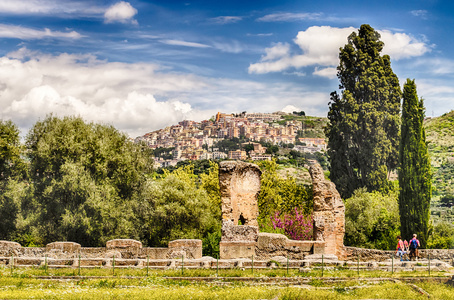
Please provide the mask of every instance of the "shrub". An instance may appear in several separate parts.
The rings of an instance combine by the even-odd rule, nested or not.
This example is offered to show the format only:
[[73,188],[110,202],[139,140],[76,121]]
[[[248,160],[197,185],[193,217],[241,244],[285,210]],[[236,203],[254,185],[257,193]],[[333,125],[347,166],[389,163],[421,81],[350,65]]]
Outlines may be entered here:
[[295,207],[293,213],[282,214],[278,211],[271,217],[271,221],[273,225],[273,229],[282,229],[287,237],[294,240],[311,240],[313,233],[313,219],[312,215],[305,215],[300,212],[303,210],[298,211],[298,208]]

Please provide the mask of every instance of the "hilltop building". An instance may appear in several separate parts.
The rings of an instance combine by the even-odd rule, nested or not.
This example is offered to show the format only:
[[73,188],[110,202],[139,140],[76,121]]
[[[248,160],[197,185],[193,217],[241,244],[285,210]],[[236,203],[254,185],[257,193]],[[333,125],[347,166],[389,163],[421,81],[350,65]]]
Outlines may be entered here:
[[[134,142],[145,142],[151,149],[165,148],[170,149],[173,159],[165,162],[158,159],[162,166],[171,165],[180,160],[219,159],[228,158],[232,159],[245,160],[248,156],[244,150],[231,151],[225,153],[213,148],[216,143],[224,139],[241,138],[248,139],[250,144],[254,145],[254,149],[249,152],[249,157],[253,160],[270,160],[272,155],[265,155],[266,149],[259,142],[266,142],[274,145],[295,144],[298,131],[302,129],[302,123],[298,121],[287,121],[283,124],[279,121],[283,113],[255,113],[227,114],[218,112],[213,120],[206,120],[199,122],[187,120],[182,121],[175,125],[151,132],[136,138]],[[303,145],[296,149],[303,152],[322,151],[326,149],[326,142],[322,139],[299,138],[299,142]]]

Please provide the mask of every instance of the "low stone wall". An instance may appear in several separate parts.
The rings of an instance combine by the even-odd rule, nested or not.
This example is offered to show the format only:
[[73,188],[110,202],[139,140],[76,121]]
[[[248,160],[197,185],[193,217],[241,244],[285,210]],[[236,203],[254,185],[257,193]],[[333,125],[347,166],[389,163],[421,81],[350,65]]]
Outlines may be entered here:
[[282,234],[264,233],[258,233],[257,241],[220,241],[220,257],[223,259],[248,258],[250,259],[253,255],[256,259],[263,260],[271,259],[275,257],[288,257],[289,259],[302,260],[308,255],[317,254],[324,254],[325,246],[325,242],[319,241],[303,241],[291,240]]
[[136,258],[138,257],[141,252],[142,247],[142,243],[139,241],[131,239],[114,239],[116,240],[111,240],[106,243],[106,248],[109,254],[110,251],[110,255],[114,255],[118,258],[118,253],[121,254],[121,258],[129,259]]
[[388,259],[391,259],[395,252],[396,251],[388,251],[372,249],[361,248],[353,247],[349,247],[345,246],[344,249],[345,257],[344,257],[346,261],[350,261],[354,260],[355,261],[359,259],[361,261],[373,261],[377,262],[384,261]]
[[255,249],[256,257],[259,259],[269,259],[276,256],[287,257],[291,259],[303,260],[307,255],[318,254],[324,254],[325,246],[325,242],[319,241],[305,241],[291,240],[281,234],[263,233],[259,233]]
[[[169,242],[169,248],[149,247],[142,248],[142,242],[130,239],[117,239],[106,242],[106,247],[81,247],[80,244],[72,242],[54,242],[46,245],[46,247],[22,247],[19,243],[7,241],[0,241],[0,256],[7,260],[12,257],[19,259],[22,258],[35,261],[32,265],[41,264],[45,259],[54,260],[78,260],[80,258],[86,260],[113,259],[143,259],[145,260],[177,258],[197,259],[202,258],[202,240],[183,239]],[[101,264],[98,261],[95,265]],[[88,262],[89,265],[94,262]]]
[[[375,262],[385,261],[392,258],[394,254],[394,258],[396,251],[388,251],[382,250],[370,249],[351,247],[344,247],[346,256],[345,259],[347,261],[357,260],[364,261],[377,261]],[[429,254],[431,259],[437,259],[451,264],[454,260],[454,249],[419,249],[419,258],[425,259],[429,257]]]
[[166,259],[169,252],[169,248],[161,247],[160,248],[156,247],[144,247],[146,248],[142,248],[139,258],[144,259]]

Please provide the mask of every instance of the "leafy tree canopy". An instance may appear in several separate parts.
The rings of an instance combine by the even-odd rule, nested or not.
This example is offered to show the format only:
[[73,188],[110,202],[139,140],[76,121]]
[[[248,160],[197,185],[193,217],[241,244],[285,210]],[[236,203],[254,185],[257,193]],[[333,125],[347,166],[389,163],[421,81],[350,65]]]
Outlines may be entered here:
[[430,223],[430,212],[431,186],[432,175],[429,156],[425,136],[425,130],[423,126],[424,116],[424,108],[423,99],[418,99],[415,81],[408,79],[404,86],[402,112],[402,116],[401,139],[399,151],[399,160],[400,164],[399,173],[399,184],[400,188],[399,203],[402,235],[409,236],[415,233],[418,235],[422,247],[426,247],[427,241],[429,237]]
[[383,191],[389,190],[388,173],[397,167],[400,117],[400,103],[401,93],[398,79],[391,69],[390,57],[386,55],[380,56],[384,44],[380,39],[380,35],[370,25],[362,25],[358,32],[353,32],[348,38],[348,42],[340,51],[339,57],[338,76],[340,82],[341,96],[336,92],[332,92],[328,116],[329,122],[325,130],[325,134],[328,138],[328,151],[331,179],[336,185],[343,198],[348,198],[358,187],[365,187],[370,191],[376,190]]
[[19,131],[17,127],[13,122],[9,121],[4,121],[0,120],[0,180],[4,180],[11,177],[24,177],[26,172],[26,167],[25,163],[21,160],[22,147],[20,143]]
[[60,240],[71,240],[87,246],[103,245],[106,240],[116,237],[136,238],[138,234],[133,225],[134,218],[131,202],[137,201],[136,196],[144,186],[147,174],[152,174],[152,160],[149,150],[133,143],[124,135],[111,126],[84,122],[80,117],[57,118],[49,115],[45,120],[37,122],[27,135],[26,144],[30,161],[30,174],[33,185],[33,209],[26,217],[31,227],[37,228],[44,243]]
[[368,192],[364,187],[354,192],[351,198],[345,200],[345,221],[346,231],[344,241],[346,246],[352,246],[376,249],[391,250],[395,249],[396,237],[399,233],[400,220],[399,217],[398,200],[397,202],[398,195],[395,191],[388,194],[382,194],[378,192]]

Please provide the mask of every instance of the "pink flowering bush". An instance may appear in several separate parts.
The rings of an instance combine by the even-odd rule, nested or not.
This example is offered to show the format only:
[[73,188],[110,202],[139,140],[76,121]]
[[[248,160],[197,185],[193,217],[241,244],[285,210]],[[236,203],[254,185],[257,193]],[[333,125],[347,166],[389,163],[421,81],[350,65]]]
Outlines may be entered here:
[[313,215],[305,215],[299,212],[295,206],[293,213],[282,214],[278,211],[271,217],[271,221],[274,229],[276,230],[281,229],[286,236],[291,239],[296,240],[311,240],[313,233]]

